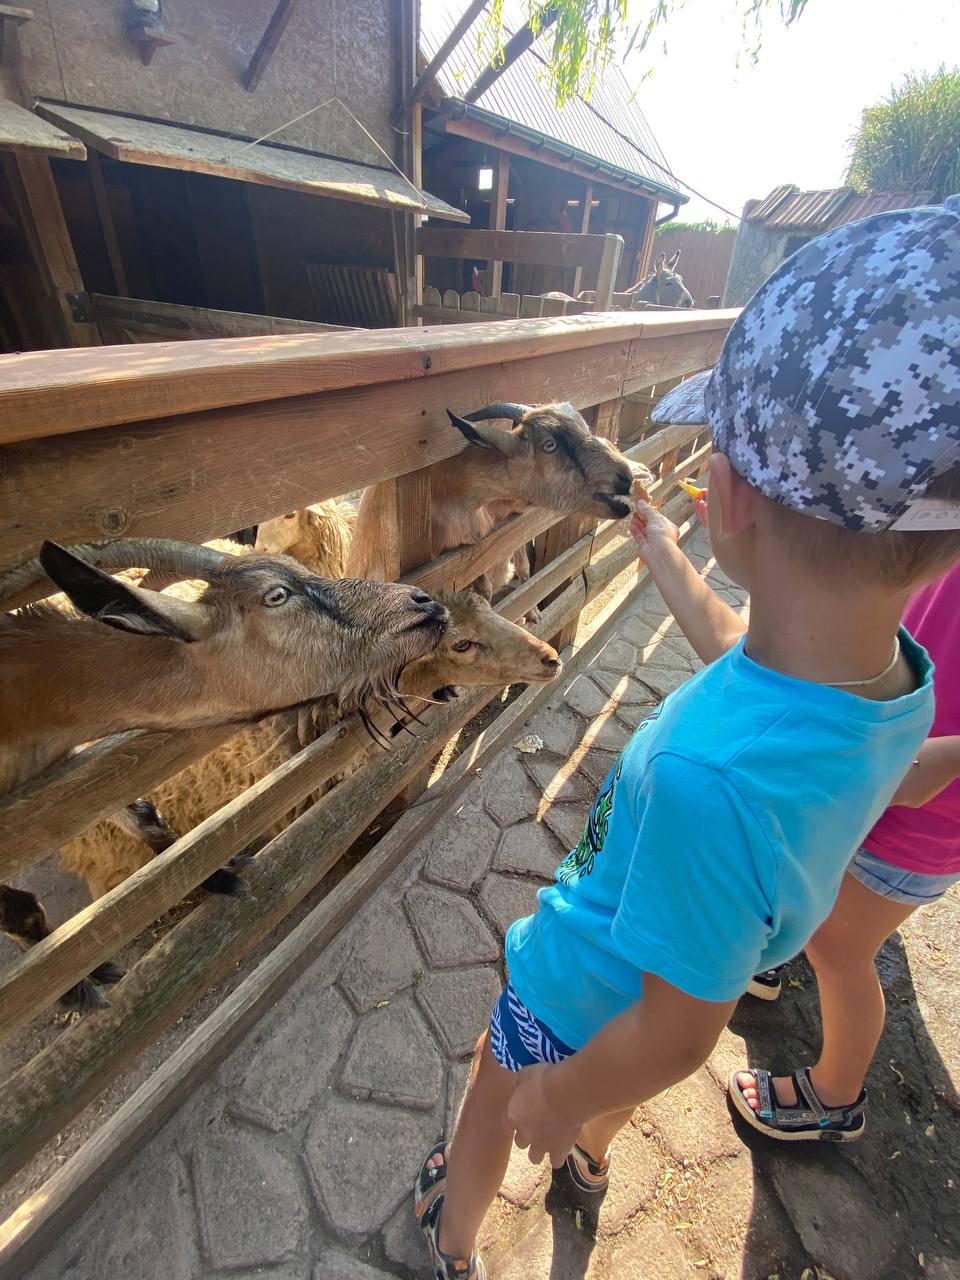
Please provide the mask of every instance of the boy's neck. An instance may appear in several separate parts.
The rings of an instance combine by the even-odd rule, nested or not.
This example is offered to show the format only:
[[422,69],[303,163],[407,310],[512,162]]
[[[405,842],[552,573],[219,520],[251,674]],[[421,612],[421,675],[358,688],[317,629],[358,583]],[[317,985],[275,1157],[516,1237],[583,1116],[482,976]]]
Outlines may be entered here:
[[[828,586],[821,580],[773,559],[755,565],[750,586],[750,618],[745,647],[749,657],[763,666],[797,678],[828,685],[870,680],[889,667],[900,621],[911,590],[894,591],[885,587],[859,587],[848,582]],[[849,690],[869,699],[886,700],[901,696],[917,686],[911,665],[902,658],[882,679]]]

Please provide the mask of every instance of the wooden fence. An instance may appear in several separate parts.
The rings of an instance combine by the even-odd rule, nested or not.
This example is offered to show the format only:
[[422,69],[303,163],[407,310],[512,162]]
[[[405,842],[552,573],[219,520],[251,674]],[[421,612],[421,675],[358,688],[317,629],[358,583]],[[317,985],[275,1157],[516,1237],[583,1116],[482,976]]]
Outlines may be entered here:
[[415,314],[430,324],[454,324],[488,322],[492,319],[533,318],[583,314],[601,310],[670,312],[677,308],[662,307],[638,298],[635,294],[614,291],[605,307],[598,305],[594,291],[585,291],[583,296],[559,298],[542,295],[521,295],[510,292],[488,297],[471,290],[460,294],[454,290],[440,291],[427,285],[423,292],[424,302],[415,308]]
[[204,308],[100,294],[87,294],[77,298],[77,305],[96,325],[102,342],[107,345],[223,337],[240,337],[273,334],[297,334],[340,330],[342,326],[285,318]]
[[716,231],[705,229],[686,228],[674,230],[667,228],[659,233],[654,243],[654,254],[665,252],[668,256],[679,250],[681,254],[678,269],[697,306],[706,306],[711,297],[720,298],[723,294],[736,236],[735,229]]
[[[593,419],[595,430],[616,440],[623,396],[713,363],[735,313],[715,311],[662,315],[602,315],[492,323],[485,328],[340,332],[58,351],[0,358],[0,568],[32,555],[45,537],[69,544],[115,535],[177,537],[197,542],[375,482],[394,487],[399,531],[393,575],[427,588],[466,584],[528,539],[541,539],[541,568],[498,606],[512,620],[546,600],[538,634],[568,634],[582,610],[635,556],[621,523],[562,519],[536,508],[505,521],[480,543],[429,560],[430,465],[461,451],[463,438],[448,425],[447,406],[463,412],[496,400],[569,400]],[[0,1177],[8,1177],[265,936],[323,877],[380,810],[431,762],[446,740],[495,694],[481,689],[450,706],[430,708],[416,732],[336,787],[265,848],[245,874],[251,893],[241,900],[204,900],[110,990],[111,1008],[73,1026],[7,1082],[0,1096]],[[368,741],[355,717],[339,724],[0,972],[1,1036],[11,1036],[45,1011],[62,994],[346,764]],[[216,727],[183,732],[131,731],[97,742],[0,800],[0,875],[5,880],[225,740],[236,728]],[[696,427],[667,426],[629,451],[661,472],[660,497],[706,461]]]

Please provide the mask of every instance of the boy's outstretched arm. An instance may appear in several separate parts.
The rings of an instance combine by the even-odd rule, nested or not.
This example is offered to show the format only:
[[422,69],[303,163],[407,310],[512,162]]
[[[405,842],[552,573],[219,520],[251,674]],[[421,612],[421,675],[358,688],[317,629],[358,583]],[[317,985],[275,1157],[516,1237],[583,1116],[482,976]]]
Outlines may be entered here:
[[691,645],[704,663],[710,663],[736,644],[747,628],[732,608],[719,598],[699,574],[678,545],[678,531],[676,526],[648,503],[638,502],[629,528],[639,547],[640,559],[646,564],[657,587]]
[[694,998],[654,975],[643,974],[643,999],[606,1025],[581,1050],[558,1065],[528,1067],[522,1071],[508,1107],[508,1122],[515,1131],[516,1146],[529,1148],[529,1158],[538,1164],[547,1152],[555,1168],[561,1166],[583,1125],[598,1117],[632,1109],[695,1072],[707,1058],[734,1009],[737,1000],[717,1002]]
[[891,805],[911,807],[921,807],[936,796],[960,776],[960,735],[928,738],[921,748],[916,762],[904,777],[891,801]]

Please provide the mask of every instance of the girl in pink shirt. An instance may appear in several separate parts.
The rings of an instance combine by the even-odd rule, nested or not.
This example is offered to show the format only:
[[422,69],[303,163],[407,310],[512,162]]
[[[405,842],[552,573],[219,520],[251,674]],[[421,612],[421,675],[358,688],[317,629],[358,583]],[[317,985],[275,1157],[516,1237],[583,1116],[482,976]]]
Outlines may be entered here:
[[[936,583],[921,589],[912,599],[904,616],[904,626],[933,658],[936,713],[930,737],[884,813],[853,858],[832,912],[804,949],[820,980],[823,1047],[816,1066],[776,1080],[763,1068],[735,1073],[729,1084],[732,1100],[746,1120],[769,1136],[780,1140],[853,1140],[863,1133],[863,1082],[882,1032],[885,1004],[874,961],[881,946],[918,907],[938,900],[960,876],[960,568],[959,564]],[[779,994],[779,975],[773,971],[756,977],[752,992],[769,1000]],[[847,1108],[851,1123],[845,1127],[820,1124],[823,1108]]]

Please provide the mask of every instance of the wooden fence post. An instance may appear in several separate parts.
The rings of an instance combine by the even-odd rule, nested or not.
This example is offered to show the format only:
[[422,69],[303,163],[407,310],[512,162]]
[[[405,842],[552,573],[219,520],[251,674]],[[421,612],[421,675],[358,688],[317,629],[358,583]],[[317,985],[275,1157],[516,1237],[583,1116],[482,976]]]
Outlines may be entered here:
[[[432,557],[431,525],[432,521],[431,478],[429,467],[399,477],[394,483],[396,490],[397,540],[400,573],[404,574],[428,562]],[[405,806],[411,804],[428,786],[433,765],[432,761],[412,777],[400,793],[399,800]]]
[[[510,166],[509,154],[501,151],[497,153],[497,163],[494,176],[494,185],[490,207],[489,228],[495,230],[505,230]],[[498,297],[502,291],[503,260],[495,259],[490,261],[489,268],[488,293],[491,297]]]
[[614,234],[609,234],[604,237],[605,242],[597,274],[595,310],[602,311],[610,309],[624,244],[623,238]]

